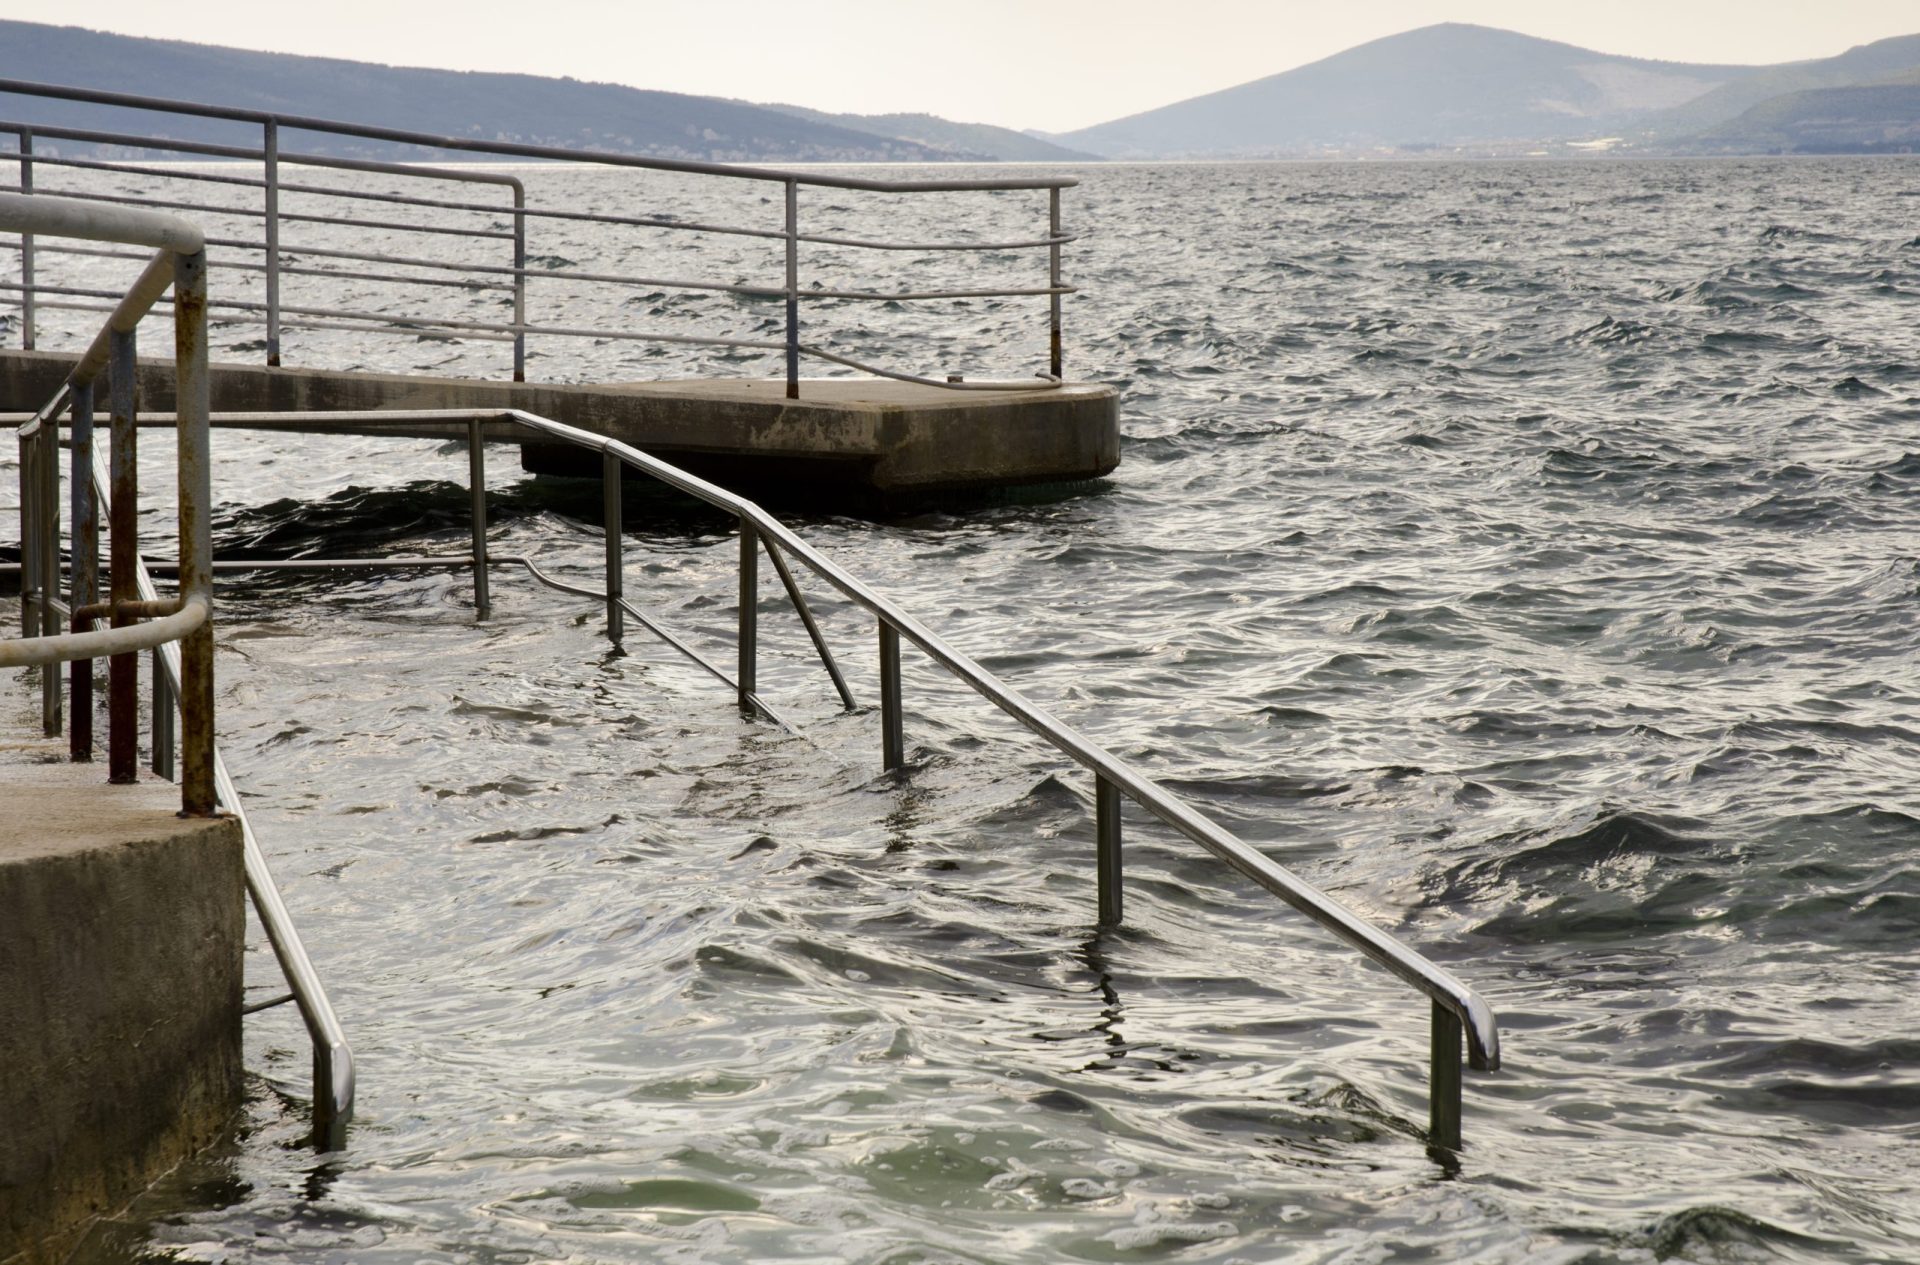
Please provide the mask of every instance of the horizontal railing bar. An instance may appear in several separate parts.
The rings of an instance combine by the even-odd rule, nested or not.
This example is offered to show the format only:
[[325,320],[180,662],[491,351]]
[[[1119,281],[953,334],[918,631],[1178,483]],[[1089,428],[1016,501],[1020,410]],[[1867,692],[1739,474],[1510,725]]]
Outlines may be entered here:
[[198,227],[182,219],[148,210],[126,210],[96,206],[73,199],[42,195],[26,195],[0,200],[0,233],[30,233],[114,242],[188,254],[200,252],[205,241]]
[[56,195],[65,198],[123,206],[152,207],[238,217],[263,218],[266,212],[260,208],[242,207],[159,198],[36,187],[34,196]]
[[[87,170],[95,170],[258,189],[268,188],[266,179],[146,166],[119,162],[47,156],[37,153],[32,156],[36,166],[54,166]],[[293,193],[497,215],[515,213],[515,208],[507,204],[483,204],[371,191],[363,191],[280,180],[275,187],[282,193]],[[282,171],[300,160],[283,155],[276,159]],[[400,164],[391,164],[389,174],[404,174]],[[70,193],[65,196],[93,196],[88,193]]]
[[290,1002],[297,1001],[296,996],[292,993],[287,993],[262,1001],[244,1005],[241,1011],[242,1015],[251,1015]]
[[[281,275],[292,274],[456,288],[464,290],[513,293],[514,285],[447,278],[365,272],[356,270],[315,268],[282,262],[279,268]],[[77,247],[36,244],[36,252],[42,255],[64,255],[131,260],[146,258],[136,253]],[[233,271],[266,272],[268,265],[220,258],[209,260],[213,266]],[[0,241],[0,250],[19,250],[23,247],[17,242]],[[283,256],[289,252],[283,247]]]
[[352,136],[439,149],[516,157],[611,165],[781,183],[791,181],[806,186],[893,193],[1033,190],[1075,187],[1079,181],[1070,177],[1033,177],[993,179],[888,181],[692,160],[660,159],[611,152],[452,137],[304,116],[216,106],[136,94],[108,92],[8,78],[0,80],[0,93],[81,101],[260,124],[275,123],[279,128]]
[[795,239],[803,243],[889,251],[922,252],[955,252],[1033,249],[1064,245],[1079,239],[1077,234],[1066,234],[1056,237],[1008,242],[894,243],[830,236],[801,234]]
[[[276,217],[283,222],[314,223],[468,238],[515,239],[511,231],[428,225],[414,223],[295,213],[282,211]],[[52,192],[60,196],[118,205],[159,207],[243,218],[264,219],[267,213],[264,209],[200,203],[158,198],[39,190],[36,195]],[[502,213],[511,214],[511,209],[501,208]]]
[[[0,121],[0,131],[29,131],[38,138],[65,139],[262,162],[266,154],[261,148],[211,144],[129,133],[115,133],[10,121]],[[277,155],[280,165],[297,165],[412,176],[461,183],[485,183],[523,189],[523,182],[514,175],[476,168],[467,170],[416,164],[282,151]],[[37,153],[34,160],[45,161]]]

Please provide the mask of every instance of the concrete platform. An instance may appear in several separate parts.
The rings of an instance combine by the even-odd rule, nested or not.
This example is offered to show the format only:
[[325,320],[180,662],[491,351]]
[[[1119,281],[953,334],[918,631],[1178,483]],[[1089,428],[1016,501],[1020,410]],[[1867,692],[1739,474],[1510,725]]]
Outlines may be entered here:
[[[226,364],[211,367],[212,403],[216,412],[462,408],[518,408],[618,439],[729,486],[813,498],[847,492],[891,502],[1025,485],[1084,481],[1105,475],[1118,464],[1118,392],[1108,385],[1083,383],[1044,389],[958,391],[884,380],[837,378],[804,380],[799,401],[787,400],[778,380],[696,380],[598,385],[531,384],[390,374],[350,373]],[[51,353],[0,351],[0,411],[33,411],[57,392],[75,358]],[[552,445],[525,445],[522,464],[536,473],[598,473],[598,461]],[[171,361],[141,362],[142,406],[171,412],[173,391]],[[286,429],[348,434],[354,427],[289,420]],[[439,438],[452,429],[418,425],[398,432]]]
[[242,844],[237,821],[180,819],[178,789],[159,781],[108,786],[105,766],[66,764],[62,743],[24,737],[13,704],[29,693],[6,672],[7,715],[0,718],[0,796],[10,807],[0,819],[0,1069],[0,1261],[20,1265],[62,1262],[95,1217],[114,1214],[155,1178],[229,1128],[240,1101],[244,900]]

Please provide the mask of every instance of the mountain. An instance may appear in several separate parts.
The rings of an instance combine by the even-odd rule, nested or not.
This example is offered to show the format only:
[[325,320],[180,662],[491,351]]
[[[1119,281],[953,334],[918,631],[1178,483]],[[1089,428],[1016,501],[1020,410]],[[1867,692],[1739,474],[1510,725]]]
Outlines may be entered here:
[[1714,129],[1771,100],[1810,90],[1868,85],[1920,66],[1920,34],[1889,38],[1852,48],[1834,57],[1757,68],[1754,74],[1724,85],[1658,115],[1648,121],[1654,135],[1677,140]]
[[1920,69],[1898,76],[1896,82],[1812,89],[1770,98],[1730,120],[1689,138],[1688,149],[1698,152],[1749,153],[1807,153],[1920,152]]
[[[565,147],[604,149],[655,157],[723,161],[940,161],[954,157],[946,149],[735,101],[528,75],[446,71],[234,49],[172,40],[146,39],[44,24],[0,20],[0,76],[394,127],[444,135]],[[258,127],[0,93],[0,118],[95,130],[147,131],[158,128],[170,138],[258,145]],[[282,143],[288,150],[417,158],[421,151],[386,144],[291,132]]]
[[1447,23],[1382,38],[1288,72],[1054,138],[1110,157],[1253,156],[1363,150],[1376,147],[1451,146],[1606,135],[1756,73],[1753,67],[1662,62],[1598,53],[1567,44],[1481,26]]
[[991,125],[955,122],[925,113],[839,114],[776,103],[767,107],[804,118],[861,132],[903,140],[951,153],[952,157],[1012,162],[1081,162],[1097,160],[1097,155],[1064,147],[1032,134]]

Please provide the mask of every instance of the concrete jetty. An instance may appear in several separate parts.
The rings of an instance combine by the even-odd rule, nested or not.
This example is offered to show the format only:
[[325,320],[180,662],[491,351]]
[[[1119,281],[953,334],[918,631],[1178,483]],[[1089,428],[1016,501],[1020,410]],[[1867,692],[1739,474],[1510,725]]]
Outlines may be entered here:
[[157,780],[112,787],[104,764],[67,764],[65,743],[37,738],[38,716],[11,705],[29,696],[5,679],[8,708],[0,716],[0,794],[11,807],[0,819],[0,1027],[0,1260],[10,1265],[47,1265],[65,1260],[96,1219],[116,1213],[152,1181],[229,1128],[240,1101],[244,900],[242,839],[235,819],[181,819],[179,789]]
[[[773,489],[786,499],[848,495],[895,504],[944,495],[1026,485],[1076,482],[1104,476],[1118,464],[1118,391],[1091,382],[1001,390],[961,390],[869,378],[803,379],[799,400],[786,399],[784,381],[723,379],[589,385],[545,384],[218,364],[211,366],[212,407],[218,412],[275,412],[384,409],[521,409],[628,443],[724,485],[751,491]],[[75,360],[57,353],[0,351],[0,411],[31,412],[53,397]],[[598,474],[597,458],[576,450],[526,443],[522,463],[532,472]],[[171,361],[140,364],[142,407],[169,412],[173,396]],[[333,434],[374,428],[288,417],[284,423],[249,422],[255,428]],[[438,438],[465,434],[459,424],[379,428],[382,433]]]

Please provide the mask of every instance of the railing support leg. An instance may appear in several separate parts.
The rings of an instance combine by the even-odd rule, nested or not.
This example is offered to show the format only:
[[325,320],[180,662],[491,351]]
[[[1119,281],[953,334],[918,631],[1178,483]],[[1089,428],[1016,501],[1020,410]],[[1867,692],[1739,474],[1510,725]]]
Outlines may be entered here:
[[605,573],[607,636],[615,646],[622,645],[624,636],[624,612],[621,604],[624,596],[624,579],[622,553],[622,484],[624,464],[611,452],[603,454],[603,518],[605,541]]
[[752,698],[757,689],[758,532],[750,521],[743,517],[739,520],[739,560],[737,702],[743,714],[752,714],[756,711]]
[[482,421],[474,420],[468,423],[468,442],[471,524],[472,562],[474,577],[474,596],[477,618],[483,620],[490,618],[491,611],[487,547],[487,510]]
[[789,178],[785,183],[785,258],[786,346],[786,399],[800,398],[799,381],[798,248],[798,216],[797,181]]
[[793,605],[800,617],[833,684],[846,710],[853,711],[856,705],[853,696],[821,631],[781,552],[772,539],[768,538],[764,540],[767,554]]
[[1106,927],[1120,926],[1123,913],[1123,885],[1121,800],[1117,786],[1104,777],[1096,775],[1096,828],[1099,925]]
[[[134,563],[138,548],[138,467],[136,401],[136,342],[134,332],[110,332],[111,465],[111,493],[109,546],[110,600],[117,604],[139,599]],[[112,655],[109,662],[109,781],[115,783],[132,783],[137,777],[137,654]],[[111,622],[116,628],[136,621],[131,617],[116,612]]]
[[1050,373],[1056,380],[1061,378],[1063,370],[1062,327],[1062,295],[1058,292],[1062,286],[1062,249],[1057,239],[1062,235],[1061,220],[1061,190],[1057,187],[1049,190],[1049,236],[1055,239],[1049,248],[1049,287],[1053,292],[1050,296]]
[[1451,1011],[1436,1002],[1432,1006],[1431,1030],[1430,1115],[1429,1143],[1431,1147],[1456,1151],[1461,1145],[1462,1091],[1462,1051],[1463,1031],[1460,1019]]
[[513,381],[525,382],[526,267],[525,196],[523,185],[513,185],[514,292]]
[[[36,343],[35,238],[34,234],[21,234],[22,329],[22,350],[33,351]],[[33,137],[30,128],[18,131],[19,145],[19,183],[22,194],[31,195],[34,191]]]
[[209,617],[186,635],[180,645],[180,782],[183,817],[207,817],[217,813],[217,757],[215,734],[214,648],[209,425],[210,397],[207,338],[207,263],[204,251],[174,258],[174,306],[178,452],[176,477],[179,501],[179,592],[184,600],[205,602]]
[[22,637],[35,637],[39,631],[38,521],[35,503],[38,480],[34,467],[35,441],[22,434],[18,440],[19,500],[21,552],[21,611]]
[[[93,388],[90,382],[71,388],[71,454],[69,470],[71,513],[71,564],[70,605],[75,610],[98,601],[98,509],[93,482]],[[75,762],[91,762],[93,754],[93,659],[79,659],[70,663],[69,701],[70,721],[70,759]],[[83,631],[83,620],[72,620],[73,631]]]
[[278,134],[277,122],[270,119],[264,125],[263,148],[264,174],[264,232],[267,340],[267,365],[274,367],[281,366],[280,290]]
[[882,724],[883,767],[886,772],[898,772],[904,768],[904,748],[899,633],[890,625],[882,622],[879,627],[879,665]]

